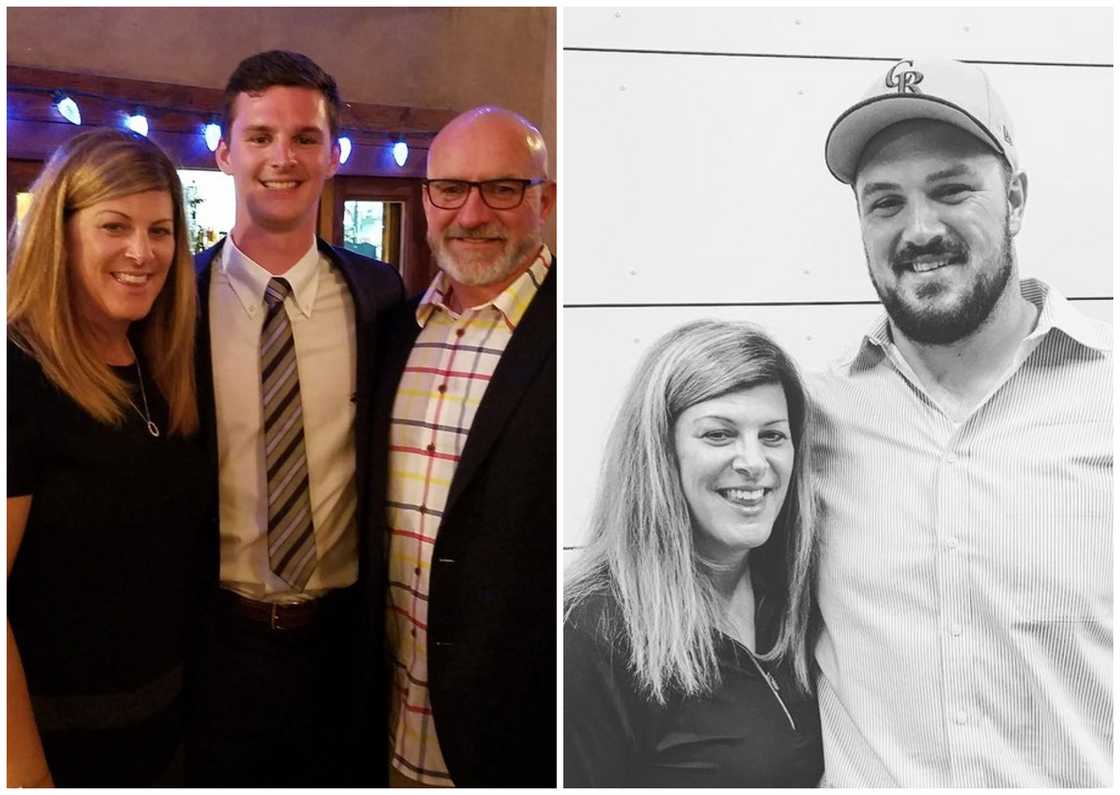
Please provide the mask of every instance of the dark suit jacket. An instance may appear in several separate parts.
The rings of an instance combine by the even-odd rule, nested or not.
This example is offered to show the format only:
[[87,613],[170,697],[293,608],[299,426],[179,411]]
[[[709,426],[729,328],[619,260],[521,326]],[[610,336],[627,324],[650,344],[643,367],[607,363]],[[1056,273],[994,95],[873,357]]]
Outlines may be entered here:
[[[371,401],[376,375],[372,365],[379,339],[375,331],[379,315],[404,299],[402,279],[392,266],[328,244],[320,239],[317,246],[341,272],[349,288],[355,307],[356,361],[356,400],[355,439],[357,500],[357,526],[359,530],[367,525],[369,508],[368,492],[363,485],[368,482],[371,449]],[[225,239],[195,257],[200,308],[197,341],[197,383],[201,431],[208,445],[214,510],[211,525],[207,531],[205,559],[211,563],[199,579],[199,604],[208,605],[219,590],[218,456],[209,311],[211,266]],[[380,650],[381,636],[375,639],[356,637],[354,646],[369,656],[368,646],[376,640]],[[354,714],[355,721],[364,722],[370,718],[362,714]],[[359,581],[367,575],[359,568]]]
[[[480,404],[453,479],[433,552],[428,613],[428,663],[432,710],[441,748],[456,786],[556,786],[556,400],[556,263],[515,330]],[[379,380],[375,389],[370,491],[373,523],[363,543],[366,570],[384,575],[387,532],[384,507],[388,478],[387,438],[396,388],[419,329],[415,317],[419,297],[386,314],[380,328]],[[372,631],[384,634],[386,582],[367,592]]]

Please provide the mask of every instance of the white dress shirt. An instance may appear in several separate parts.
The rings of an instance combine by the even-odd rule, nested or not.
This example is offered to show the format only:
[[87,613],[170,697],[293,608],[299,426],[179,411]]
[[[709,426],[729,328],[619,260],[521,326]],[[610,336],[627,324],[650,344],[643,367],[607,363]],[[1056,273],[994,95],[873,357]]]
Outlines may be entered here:
[[1107,787],[1112,776],[1112,404],[1111,329],[1078,313],[1065,299],[1041,282],[1027,279],[1021,294],[1039,308],[1038,324],[1022,343],[1014,365],[963,422],[956,422],[932,400],[894,344],[885,315],[866,337],[855,356],[809,382],[816,409],[813,454],[821,505],[819,598],[824,630],[816,651],[827,785],[843,786],[1005,787]]
[[267,549],[267,495],[260,382],[259,344],[264,315],[264,290],[273,274],[244,255],[228,237],[213,267],[209,300],[209,314],[218,442],[220,487],[220,575],[222,586],[261,601],[301,601],[357,581],[357,549],[354,429],[356,409],[356,349],[354,303],[344,278],[312,240],[306,253],[283,276],[293,289],[283,305],[291,323],[299,374],[311,502],[318,561],[304,593],[298,593],[271,571]]

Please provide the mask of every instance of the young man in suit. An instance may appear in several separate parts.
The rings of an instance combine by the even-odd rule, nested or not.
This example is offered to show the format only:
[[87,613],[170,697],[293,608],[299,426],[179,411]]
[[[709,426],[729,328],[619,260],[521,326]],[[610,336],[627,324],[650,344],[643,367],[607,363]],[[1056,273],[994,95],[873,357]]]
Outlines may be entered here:
[[400,276],[388,265],[331,246],[316,237],[317,205],[325,182],[337,171],[339,96],[334,79],[303,54],[270,50],[241,61],[227,84],[223,136],[215,155],[219,169],[235,178],[236,222],[229,236],[196,258],[201,308],[199,355],[200,408],[215,464],[218,509],[212,534],[216,578],[211,579],[190,765],[196,783],[205,785],[302,786],[347,784],[353,760],[351,666],[357,613],[358,527],[365,523],[366,503],[355,483],[367,480],[374,334],[368,333],[378,313],[403,299]]
[[555,185],[548,177],[546,147],[539,131],[522,116],[496,107],[479,107],[458,116],[439,133],[429,150],[424,196],[429,244],[440,270],[425,293],[384,317],[370,486],[373,525],[362,546],[369,571],[387,575],[382,588],[371,587],[368,606],[374,632],[386,638],[388,649],[388,726],[392,747],[388,773],[391,785],[555,786],[556,519],[555,512],[556,405],[555,260],[542,239],[543,226],[555,203]]

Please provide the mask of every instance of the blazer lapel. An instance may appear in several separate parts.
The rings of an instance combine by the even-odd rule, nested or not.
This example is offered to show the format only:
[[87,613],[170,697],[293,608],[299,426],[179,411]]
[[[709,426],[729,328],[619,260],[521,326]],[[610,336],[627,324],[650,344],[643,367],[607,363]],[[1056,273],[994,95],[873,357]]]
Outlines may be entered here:
[[450,488],[444,514],[450,514],[456,502],[498,438],[509,417],[518,406],[524,393],[550,358],[555,355],[556,330],[555,283],[555,264],[515,330],[478,409]]

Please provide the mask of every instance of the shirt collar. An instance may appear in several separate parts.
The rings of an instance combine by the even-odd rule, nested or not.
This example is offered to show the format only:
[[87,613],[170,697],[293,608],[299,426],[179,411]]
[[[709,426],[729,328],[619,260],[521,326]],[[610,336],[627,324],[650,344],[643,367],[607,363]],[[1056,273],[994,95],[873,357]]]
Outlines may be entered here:
[[[1053,330],[1062,332],[1085,347],[1101,352],[1111,351],[1111,340],[1107,329],[1078,311],[1060,292],[1037,278],[1027,278],[1020,281],[1021,296],[1039,308],[1039,314],[1034,330],[1027,335],[1023,342],[1032,345]],[[893,343],[892,328],[888,316],[884,310],[864,336],[859,352],[852,362],[853,368],[868,367],[879,361]]]
[[[494,306],[503,316],[511,329],[515,328],[547,275],[552,263],[552,257],[547,245],[542,245],[532,264],[504,290],[490,301],[476,307],[465,308],[462,314],[477,311],[488,306]],[[422,297],[416,311],[417,323],[422,329],[436,310],[445,311],[454,318],[458,315],[447,306],[447,297],[452,287],[445,273],[439,271]]]
[[1038,279],[1031,278],[1022,280],[1021,289],[1023,297],[1039,308],[1039,316],[1034,330],[1028,335],[1027,340],[1043,337],[1052,330],[1059,330],[1082,345],[1100,352],[1110,352],[1112,347],[1111,334],[1105,324],[1095,321],[1078,311],[1060,292]]
[[[269,281],[275,276],[238,249],[231,237],[227,236],[221,252],[220,267],[228,279],[233,290],[246,312],[251,315],[263,305],[265,289]],[[288,271],[281,275],[292,288],[292,298],[300,312],[306,317],[310,316],[317,296],[319,264],[321,257],[315,240],[313,239],[310,248]]]

